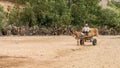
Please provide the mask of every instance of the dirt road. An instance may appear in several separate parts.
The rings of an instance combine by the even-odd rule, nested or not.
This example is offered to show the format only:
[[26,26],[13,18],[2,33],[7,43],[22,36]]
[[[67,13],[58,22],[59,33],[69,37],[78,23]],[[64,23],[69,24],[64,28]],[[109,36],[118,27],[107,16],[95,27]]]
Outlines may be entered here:
[[120,36],[99,36],[98,41],[98,45],[96,46],[92,46],[91,43],[85,43],[85,46],[76,46],[76,40],[71,36],[42,36],[44,37],[39,36],[35,36],[27,37],[28,36],[22,37],[14,37],[10,36],[12,37],[0,37],[0,68],[120,68]]

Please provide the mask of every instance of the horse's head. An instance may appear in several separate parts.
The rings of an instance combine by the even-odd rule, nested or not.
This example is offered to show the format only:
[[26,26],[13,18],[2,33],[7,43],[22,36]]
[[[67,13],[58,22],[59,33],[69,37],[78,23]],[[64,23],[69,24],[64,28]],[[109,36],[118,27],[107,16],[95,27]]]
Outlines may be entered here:
[[76,33],[76,32],[75,28],[71,28],[70,31],[74,36]]
[[79,32],[74,29],[76,28],[71,28],[70,31],[71,32],[73,36],[75,36],[76,39],[80,39],[80,37],[82,34],[82,32]]

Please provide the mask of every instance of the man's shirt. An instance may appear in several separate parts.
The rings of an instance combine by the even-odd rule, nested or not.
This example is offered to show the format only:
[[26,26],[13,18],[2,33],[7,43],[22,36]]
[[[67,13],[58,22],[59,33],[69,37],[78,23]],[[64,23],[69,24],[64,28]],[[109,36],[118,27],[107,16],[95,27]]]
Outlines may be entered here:
[[89,32],[90,30],[90,28],[88,27],[84,27],[82,30],[82,31]]

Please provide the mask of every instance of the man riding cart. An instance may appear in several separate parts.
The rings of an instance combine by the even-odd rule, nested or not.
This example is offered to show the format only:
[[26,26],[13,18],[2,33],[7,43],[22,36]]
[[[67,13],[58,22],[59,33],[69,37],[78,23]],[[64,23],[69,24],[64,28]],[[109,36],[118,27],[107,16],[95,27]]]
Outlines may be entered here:
[[89,33],[90,29],[88,25],[89,24],[85,24],[85,25],[82,30],[83,33],[87,36],[88,36],[88,31]]

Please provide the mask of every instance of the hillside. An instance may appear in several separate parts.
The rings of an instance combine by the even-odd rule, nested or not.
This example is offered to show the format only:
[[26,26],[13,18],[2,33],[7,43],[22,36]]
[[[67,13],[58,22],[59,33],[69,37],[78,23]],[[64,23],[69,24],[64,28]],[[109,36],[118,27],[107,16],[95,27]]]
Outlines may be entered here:
[[3,6],[3,7],[6,12],[8,7],[13,7],[14,5],[14,3],[6,1],[0,1],[0,5]]
[[[5,22],[10,24],[6,25],[6,23],[5,26],[12,25],[14,25],[18,27],[18,28],[24,26],[28,29],[29,27],[33,27],[31,28],[34,29],[34,26],[38,27],[38,31],[37,29],[38,32],[40,28],[42,32],[42,29],[44,33],[56,34],[57,35],[69,32],[68,30],[73,26],[75,26],[76,30],[80,30],[84,25],[86,23],[88,23],[93,29],[93,27],[98,28],[103,28],[104,31],[105,26],[103,25],[107,25],[108,26],[106,31],[103,32],[106,32],[107,30],[107,34],[114,34],[112,33],[116,31],[118,35],[120,31],[119,29],[120,27],[119,9],[117,9],[112,3],[112,6],[108,5],[108,2],[111,0],[101,0],[100,4],[98,0],[91,1],[83,0],[79,0],[75,2],[73,1],[70,2],[70,0],[68,1],[64,0],[66,1],[59,0],[61,1],[54,1],[56,0],[50,1],[52,0],[47,1],[41,0],[40,2],[32,0],[26,3],[27,0],[18,0],[18,2],[15,2],[15,0],[12,0],[16,3],[14,3],[7,1],[2,1],[4,0],[0,1],[0,6],[1,4],[6,12],[8,7],[11,8],[15,5],[23,5],[24,3],[24,8],[23,10],[19,9],[19,6],[16,7],[9,12],[7,14],[2,11],[3,16],[0,17],[2,19],[0,19],[1,21],[0,22],[3,22],[3,20],[8,20]],[[0,30],[1,29],[5,27],[2,27],[4,24],[1,24],[1,26]],[[98,2],[100,6],[97,5]],[[100,7],[101,5],[103,8]],[[6,18],[3,17],[7,16],[6,17]],[[51,30],[48,30],[49,29]],[[47,32],[44,32],[45,31]]]

